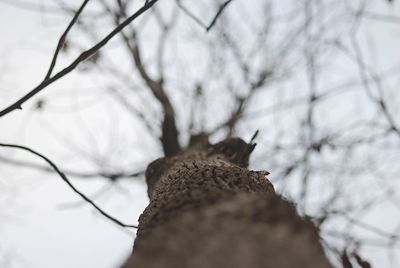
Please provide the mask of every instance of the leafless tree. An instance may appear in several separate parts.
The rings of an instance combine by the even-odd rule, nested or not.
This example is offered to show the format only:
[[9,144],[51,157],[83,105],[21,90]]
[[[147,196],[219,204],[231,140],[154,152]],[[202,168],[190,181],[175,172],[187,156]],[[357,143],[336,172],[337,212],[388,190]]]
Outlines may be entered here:
[[[29,92],[4,106],[0,114],[4,119],[14,113],[40,113],[43,118],[50,114],[53,100],[45,94],[50,85],[73,71],[81,76],[94,77],[96,89],[94,101],[105,98],[106,108],[96,108],[82,121],[82,115],[74,115],[76,126],[81,130],[78,142],[61,134],[62,143],[92,169],[88,172],[76,165],[70,168],[27,146],[2,143],[1,146],[22,149],[42,158],[49,166],[0,154],[1,164],[57,173],[71,187],[102,214],[121,226],[132,227],[103,210],[90,198],[72,185],[69,176],[83,179],[103,177],[115,184],[127,179],[141,178],[149,162],[160,156],[172,159],[188,149],[194,139],[210,140],[211,144],[238,136],[248,141],[258,129],[257,146],[251,164],[251,168],[270,171],[268,178],[278,192],[295,203],[299,214],[313,222],[325,249],[333,264],[339,267],[370,267],[367,260],[372,251],[387,252],[395,267],[399,248],[399,196],[397,192],[399,175],[400,123],[396,116],[400,96],[395,84],[400,66],[399,62],[382,52],[391,40],[377,34],[380,30],[398,26],[400,18],[386,11],[387,7],[396,8],[391,1],[335,1],[331,0],[275,1],[181,1],[84,1],[78,9],[68,2],[59,0],[42,6],[22,1],[6,3],[33,10],[45,17],[57,14],[72,18],[59,40],[44,79]],[[97,129],[86,121],[98,117],[127,126],[135,125],[133,129],[116,134],[112,123],[105,130],[99,119]],[[383,210],[391,214],[387,217],[394,222],[389,229],[379,226],[372,218]],[[140,164],[133,166],[119,163],[122,155],[135,163],[140,158]],[[146,145],[139,148],[120,149],[126,144],[140,144],[140,140]],[[71,62],[59,70],[56,63],[71,58]],[[90,150],[84,150],[78,145],[83,141],[90,145]],[[97,141],[103,132],[107,146]],[[85,104],[75,110],[86,109]],[[374,57],[383,61],[378,64]]]

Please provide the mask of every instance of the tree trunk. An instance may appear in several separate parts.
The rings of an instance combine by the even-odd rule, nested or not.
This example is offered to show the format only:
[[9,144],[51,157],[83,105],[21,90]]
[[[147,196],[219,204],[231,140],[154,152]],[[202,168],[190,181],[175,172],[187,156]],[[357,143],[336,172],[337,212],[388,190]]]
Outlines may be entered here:
[[146,173],[150,203],[141,216],[133,253],[124,267],[149,268],[172,268],[189,267],[193,268],[218,267],[248,267],[252,268],[265,267],[278,268],[295,267],[320,268],[331,267],[320,244],[318,233],[313,223],[297,215],[295,206],[274,192],[272,184],[266,179],[267,171],[251,171],[247,169],[249,156],[256,144],[248,144],[237,138],[231,138],[212,146],[204,139],[173,157],[161,158],[151,163],[148,167]]

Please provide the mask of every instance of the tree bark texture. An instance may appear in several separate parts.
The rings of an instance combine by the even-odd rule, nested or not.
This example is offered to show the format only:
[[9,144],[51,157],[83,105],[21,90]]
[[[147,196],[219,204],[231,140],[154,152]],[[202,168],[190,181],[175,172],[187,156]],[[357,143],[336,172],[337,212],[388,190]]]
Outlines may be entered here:
[[139,227],[132,255],[123,267],[136,268],[175,268],[186,267],[201,268],[210,267],[255,268],[262,267],[281,268],[298,267],[319,268],[332,267],[326,257],[319,241],[318,233],[313,223],[299,216],[293,204],[276,194],[272,185],[266,178],[267,171],[252,171],[247,169],[249,157],[256,144],[248,144],[238,138],[230,138],[211,146],[206,139],[201,139],[187,149],[171,157],[160,158],[149,165],[146,172],[150,203],[139,219]]

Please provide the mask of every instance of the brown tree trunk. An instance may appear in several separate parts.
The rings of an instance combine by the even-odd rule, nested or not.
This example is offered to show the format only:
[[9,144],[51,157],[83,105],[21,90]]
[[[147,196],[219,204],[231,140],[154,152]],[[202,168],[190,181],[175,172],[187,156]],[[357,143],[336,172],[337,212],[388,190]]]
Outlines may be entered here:
[[248,144],[237,138],[231,138],[212,146],[204,139],[173,157],[161,158],[148,165],[146,176],[149,189],[150,203],[139,219],[139,227],[132,255],[124,267],[150,268],[209,267],[248,267],[252,268],[265,267],[277,268],[296,267],[320,268],[331,267],[320,244],[317,230],[311,222],[298,216],[293,205],[275,193],[272,184],[266,179],[267,171],[251,171],[247,169],[249,155],[256,145]]

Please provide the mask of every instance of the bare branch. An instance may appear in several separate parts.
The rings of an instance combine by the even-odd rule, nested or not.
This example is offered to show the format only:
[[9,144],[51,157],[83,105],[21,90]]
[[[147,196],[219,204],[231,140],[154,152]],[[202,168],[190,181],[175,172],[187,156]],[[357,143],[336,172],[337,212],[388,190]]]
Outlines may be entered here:
[[138,228],[136,225],[132,225],[126,224],[113,217],[104,211],[100,208],[90,199],[84,194],[77,189],[69,180],[66,176],[50,159],[43,155],[27,147],[19,145],[12,144],[8,144],[0,143],[0,147],[3,147],[19,149],[29,152],[39,157],[48,163],[54,170],[70,188],[87,202],[93,206],[99,213],[115,223],[121,227]]
[[229,0],[225,2],[221,5],[220,6],[216,14],[208,26],[207,25],[206,31],[208,32],[215,24],[219,17],[227,6],[233,1],[231,0]]
[[59,53],[65,42],[67,34],[76,22],[77,21],[79,16],[82,12],[86,5],[90,0],[85,0],[75,14],[66,29],[61,36],[59,40],[55,51],[49,68],[44,80],[49,79],[52,73],[56,63]]
[[101,48],[107,44],[111,39],[134,20],[141,15],[146,11],[152,7],[159,0],[152,0],[145,5],[132,15],[126,19],[116,27],[105,37],[99,42],[95,45],[89,49],[81,53],[71,64],[60,71],[53,76],[43,80],[42,82],[29,92],[11,105],[0,111],[0,117],[1,117],[13,111],[18,109],[22,109],[22,104],[24,103],[49,85],[61,78],[72,71],[82,62],[97,52]]
[[[131,178],[140,176],[144,175],[144,171],[122,172],[109,172],[105,171],[91,172],[82,172],[74,170],[64,170],[63,173],[71,177],[86,179],[96,178],[101,177],[109,179],[113,181],[125,178]],[[29,168],[54,174],[55,170],[49,167],[31,162],[14,159],[11,159],[6,157],[0,156],[0,162],[10,165]]]
[[260,72],[258,79],[254,82],[250,84],[250,87],[248,92],[245,96],[241,97],[237,97],[237,100],[234,108],[229,118],[210,132],[213,133],[222,128],[228,127],[228,132],[227,137],[231,137],[234,133],[235,128],[238,122],[242,117],[243,113],[245,110],[248,103],[256,91],[260,90],[265,84],[270,77],[272,73],[266,66],[265,69]]
[[210,31],[213,27],[217,21],[219,17],[220,17],[224,10],[233,0],[229,0],[220,5],[217,12],[213,18],[208,25],[206,24],[199,18],[183,5],[180,0],[177,0],[177,3],[180,9],[187,15],[191,18],[198,24],[206,30],[206,32]]
[[129,47],[135,62],[137,68],[141,76],[145,81],[147,85],[151,90],[156,99],[158,100],[162,107],[164,112],[164,117],[162,125],[162,135],[161,140],[163,147],[164,152],[166,156],[170,156],[176,154],[180,150],[180,146],[178,140],[178,131],[176,127],[175,118],[175,114],[174,109],[170,101],[168,96],[165,91],[162,81],[156,81],[150,77],[141,59],[141,55],[138,44],[130,45],[129,40],[125,34],[123,34],[125,42]]
[[[142,61],[141,53],[134,29],[131,29],[133,38],[129,38],[127,34],[123,32],[121,32],[125,46],[127,47],[128,51],[131,55],[135,65],[140,75],[162,107],[164,114],[164,118],[162,124],[162,132],[161,141],[164,153],[167,157],[176,154],[180,149],[178,138],[179,134],[176,126],[174,109],[164,88],[162,73],[161,78],[157,80],[151,77]],[[120,13],[113,12],[106,2],[102,1],[105,9],[114,15],[114,22],[118,24],[120,17]]]
[[[380,79],[374,73],[372,69],[367,66],[364,60],[363,55],[359,46],[358,41],[354,35],[352,35],[351,42],[353,48],[354,48],[356,55],[355,55],[359,70],[362,80],[366,94],[381,110],[383,115],[386,119],[392,131],[400,137],[400,128],[396,124],[394,119],[388,110],[386,103],[384,99],[383,90],[380,84]],[[378,92],[378,96],[373,96],[372,91],[371,85],[368,81],[368,73],[372,78],[372,82],[374,82],[376,86]]]

